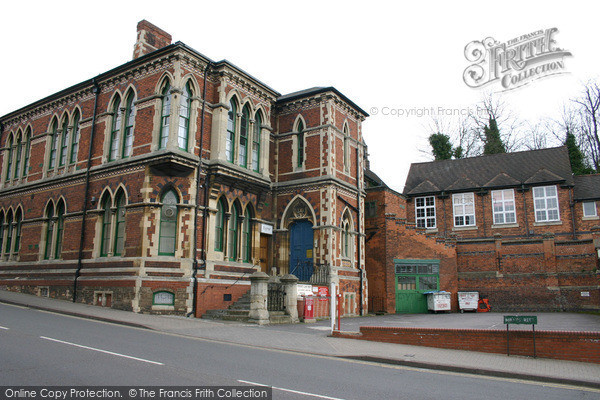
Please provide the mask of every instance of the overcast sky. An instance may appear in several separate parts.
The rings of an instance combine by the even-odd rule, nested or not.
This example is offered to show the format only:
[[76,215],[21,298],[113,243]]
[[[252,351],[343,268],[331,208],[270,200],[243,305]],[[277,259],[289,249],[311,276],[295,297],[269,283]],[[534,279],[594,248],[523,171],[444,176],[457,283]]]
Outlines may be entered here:
[[[371,167],[391,188],[402,191],[410,163],[432,160],[426,153],[429,116],[417,116],[425,109],[462,110],[473,106],[482,98],[483,90],[468,87],[463,80],[463,72],[470,64],[465,58],[464,49],[469,42],[490,37],[502,42],[539,30],[558,28],[554,38],[558,46],[571,52],[573,56],[565,59],[566,74],[545,78],[504,94],[504,99],[521,118],[534,122],[544,116],[559,116],[563,104],[578,94],[584,81],[597,78],[600,66],[600,53],[595,29],[600,13],[600,4],[593,2],[511,1],[493,2],[422,2],[408,5],[402,2],[306,1],[291,2],[279,1],[104,1],[98,2],[22,1],[1,4],[0,36],[2,43],[0,116],[131,60],[138,21],[146,19],[171,34],[174,41],[181,41],[214,60],[227,59],[282,94],[317,86],[334,86],[371,115],[363,125],[364,137],[369,148]],[[397,109],[414,110],[410,116],[390,115]],[[486,90],[502,89],[497,85]]]

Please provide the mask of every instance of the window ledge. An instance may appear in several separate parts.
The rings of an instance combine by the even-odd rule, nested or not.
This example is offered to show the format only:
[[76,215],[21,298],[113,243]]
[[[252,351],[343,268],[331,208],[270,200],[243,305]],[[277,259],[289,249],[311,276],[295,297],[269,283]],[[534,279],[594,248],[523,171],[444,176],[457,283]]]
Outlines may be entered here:
[[452,228],[452,231],[465,231],[476,230],[479,228],[475,225],[471,226],[456,226]]
[[174,305],[152,305],[152,310],[161,311],[174,311],[175,309]]
[[516,223],[507,223],[505,224],[494,224],[490,227],[493,229],[500,228],[518,228],[520,224]]
[[600,220],[600,216],[585,216],[581,218],[583,219],[582,220],[586,221],[593,220]]
[[563,221],[546,221],[544,222],[534,222],[533,226],[555,226],[564,224],[561,222]]

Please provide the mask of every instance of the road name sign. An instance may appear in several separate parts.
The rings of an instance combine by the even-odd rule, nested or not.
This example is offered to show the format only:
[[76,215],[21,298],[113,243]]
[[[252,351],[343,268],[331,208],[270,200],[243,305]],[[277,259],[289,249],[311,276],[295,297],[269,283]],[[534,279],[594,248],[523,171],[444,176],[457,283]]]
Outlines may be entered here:
[[504,324],[523,324],[536,325],[537,323],[537,316],[504,316]]

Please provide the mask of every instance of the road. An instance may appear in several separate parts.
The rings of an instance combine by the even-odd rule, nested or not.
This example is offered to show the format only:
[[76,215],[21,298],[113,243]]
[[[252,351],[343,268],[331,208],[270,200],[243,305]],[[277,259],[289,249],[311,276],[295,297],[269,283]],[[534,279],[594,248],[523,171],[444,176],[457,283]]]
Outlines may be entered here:
[[187,337],[99,322],[13,306],[0,304],[0,386],[12,385],[119,386],[217,386],[221,385],[234,386],[257,384],[273,386],[273,399],[478,399],[500,398],[505,399],[599,399],[600,390],[528,382],[447,372],[424,370],[260,348]]

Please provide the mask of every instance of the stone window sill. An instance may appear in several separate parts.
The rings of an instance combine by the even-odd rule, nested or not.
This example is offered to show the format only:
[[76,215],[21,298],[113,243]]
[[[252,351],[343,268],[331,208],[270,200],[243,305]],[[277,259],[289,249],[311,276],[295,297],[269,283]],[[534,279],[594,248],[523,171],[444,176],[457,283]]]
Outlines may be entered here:
[[519,224],[515,223],[508,223],[506,224],[493,224],[491,228],[493,229],[500,228],[518,228],[519,226]]
[[473,226],[458,226],[453,227],[452,231],[467,231],[476,230],[479,228],[475,225]]
[[534,226],[556,226],[564,224],[561,222],[563,221],[545,221],[543,222],[534,222]]
[[581,220],[585,221],[596,220],[600,220],[600,216],[585,216],[581,218],[583,219]]

